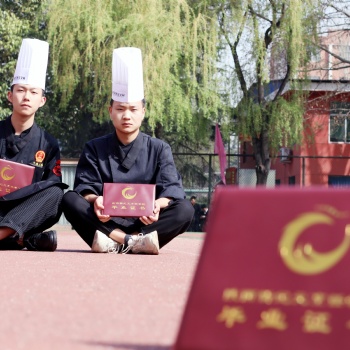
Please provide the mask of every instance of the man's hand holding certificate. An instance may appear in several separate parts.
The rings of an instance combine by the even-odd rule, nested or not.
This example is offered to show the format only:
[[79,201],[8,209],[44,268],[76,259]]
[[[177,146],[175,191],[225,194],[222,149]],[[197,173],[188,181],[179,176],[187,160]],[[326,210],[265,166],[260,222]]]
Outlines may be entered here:
[[103,191],[103,205],[104,207],[103,214],[111,216],[126,217],[148,217],[154,215],[155,203],[155,184],[139,184],[117,183],[105,183]]

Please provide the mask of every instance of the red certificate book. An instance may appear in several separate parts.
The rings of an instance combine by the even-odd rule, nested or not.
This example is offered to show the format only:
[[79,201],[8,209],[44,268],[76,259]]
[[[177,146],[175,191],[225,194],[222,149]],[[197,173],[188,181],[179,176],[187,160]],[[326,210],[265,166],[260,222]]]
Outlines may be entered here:
[[104,205],[104,214],[112,216],[129,217],[134,217],[149,216],[153,214],[155,199],[155,184],[139,184],[117,183],[105,183],[103,191]]
[[35,168],[32,166],[3,159],[0,159],[0,197],[4,196],[21,188],[30,185],[32,182]]
[[228,350],[315,350],[348,350],[350,337],[350,281],[349,277],[350,255],[350,190],[345,188],[289,187],[278,186],[274,189],[255,188],[250,189],[233,186],[219,186],[215,191],[208,218],[207,231],[176,343],[172,350]]

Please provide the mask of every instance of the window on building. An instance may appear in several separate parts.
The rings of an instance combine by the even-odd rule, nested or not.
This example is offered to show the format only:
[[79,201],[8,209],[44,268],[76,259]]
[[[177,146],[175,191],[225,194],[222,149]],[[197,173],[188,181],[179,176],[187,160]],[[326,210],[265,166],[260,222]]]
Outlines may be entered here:
[[349,187],[350,185],[350,176],[341,176],[329,175],[328,180],[328,182],[329,186],[336,187]]
[[350,46],[348,45],[334,45],[335,52],[342,58],[349,61],[350,59]]
[[321,50],[318,48],[314,46],[309,46],[306,48],[308,57],[309,58],[311,62],[320,62],[321,60]]
[[295,176],[289,176],[288,179],[288,184],[291,185],[295,185],[296,184],[296,180]]
[[341,53],[343,58],[344,58],[349,61],[350,59],[350,46],[348,45],[344,45],[342,49],[342,52]]
[[317,49],[313,52],[311,52],[311,61],[314,62],[320,62],[321,60],[321,50]]
[[330,135],[330,142],[350,142],[350,103],[346,102],[331,102],[330,117],[329,133]]

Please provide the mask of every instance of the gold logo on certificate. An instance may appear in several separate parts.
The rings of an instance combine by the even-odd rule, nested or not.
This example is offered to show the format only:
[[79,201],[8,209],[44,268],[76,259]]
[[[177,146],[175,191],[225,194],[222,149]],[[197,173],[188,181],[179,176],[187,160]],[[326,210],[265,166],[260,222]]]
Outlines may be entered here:
[[3,180],[8,181],[12,180],[15,176],[15,174],[10,174],[13,172],[13,168],[10,166],[6,166],[2,168],[0,173]]
[[[311,243],[296,243],[307,229],[312,228],[317,225],[327,225],[330,227],[329,234],[332,234],[332,227],[337,219],[343,218],[349,214],[337,211],[334,207],[323,207],[324,212],[314,211],[316,212],[307,212],[300,215],[285,226],[279,244],[279,251],[283,261],[288,268],[297,274],[308,275],[313,275],[322,273],[332,268],[342,259],[349,249],[350,245],[350,224],[344,226],[344,237],[341,243],[335,248],[326,252],[320,252],[316,251]],[[315,232],[315,240],[317,240],[317,232]]]
[[132,187],[127,187],[122,190],[122,196],[127,199],[131,199],[135,198],[135,197],[137,194]]

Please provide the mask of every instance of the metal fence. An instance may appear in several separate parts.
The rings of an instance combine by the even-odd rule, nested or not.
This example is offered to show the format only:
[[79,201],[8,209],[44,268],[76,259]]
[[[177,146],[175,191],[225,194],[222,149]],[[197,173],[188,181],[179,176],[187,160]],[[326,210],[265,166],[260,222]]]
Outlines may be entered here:
[[[287,185],[303,187],[314,186],[338,186],[346,187],[350,186],[350,155],[320,156],[309,156],[291,155],[287,157],[281,155],[271,158],[271,168],[267,180],[266,187],[273,187],[281,185]],[[186,194],[197,196],[197,202],[209,204],[213,190],[220,181],[220,166],[217,154],[179,154],[174,154],[176,164],[179,171],[182,176]],[[229,184],[234,184],[241,187],[255,187],[257,182],[254,156],[251,154],[229,154],[227,157],[226,179]],[[192,169],[192,172],[187,171],[188,167]],[[230,175],[229,170],[234,170]],[[193,167],[197,170],[193,173]]]

